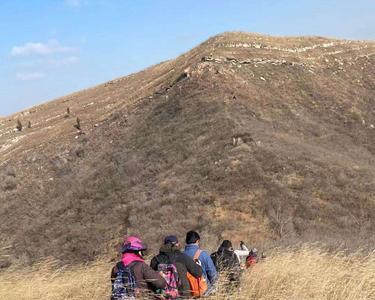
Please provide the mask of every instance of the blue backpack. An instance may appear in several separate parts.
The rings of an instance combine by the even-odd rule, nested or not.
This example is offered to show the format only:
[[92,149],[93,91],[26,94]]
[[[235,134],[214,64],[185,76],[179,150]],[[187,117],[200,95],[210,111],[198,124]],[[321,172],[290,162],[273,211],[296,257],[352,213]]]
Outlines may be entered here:
[[135,277],[133,272],[131,268],[132,264],[128,266],[124,266],[123,262],[119,262],[116,264],[117,270],[116,276],[112,282],[112,289],[111,300],[132,300],[136,299],[136,294],[137,286]]

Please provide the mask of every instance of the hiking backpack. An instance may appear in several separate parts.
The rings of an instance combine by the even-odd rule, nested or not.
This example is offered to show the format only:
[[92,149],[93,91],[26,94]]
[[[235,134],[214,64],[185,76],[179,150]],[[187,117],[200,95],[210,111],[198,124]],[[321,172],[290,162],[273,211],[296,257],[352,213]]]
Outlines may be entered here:
[[[203,275],[201,277],[197,278],[188,272],[187,273],[187,278],[189,282],[191,295],[194,297],[201,297],[204,295],[208,288],[207,283]],[[201,250],[197,250],[193,258],[196,263],[200,265],[201,265],[201,262],[199,261],[199,257],[201,253]]]
[[130,264],[129,266],[124,266],[123,262],[118,262],[116,266],[118,270],[114,279],[112,283],[112,289],[111,300],[132,300],[136,299],[136,291],[137,289],[136,280]]
[[246,259],[246,268],[249,268],[255,265],[258,261],[257,262],[257,257],[252,255],[249,255]]
[[218,269],[217,264],[217,252],[215,252],[211,254],[210,257],[216,269]]
[[163,289],[159,291],[161,295],[161,299],[176,299],[180,296],[179,291],[180,282],[177,270],[175,264],[170,264],[160,263],[162,264],[158,264],[158,271],[163,278],[164,278],[167,283],[166,287]]

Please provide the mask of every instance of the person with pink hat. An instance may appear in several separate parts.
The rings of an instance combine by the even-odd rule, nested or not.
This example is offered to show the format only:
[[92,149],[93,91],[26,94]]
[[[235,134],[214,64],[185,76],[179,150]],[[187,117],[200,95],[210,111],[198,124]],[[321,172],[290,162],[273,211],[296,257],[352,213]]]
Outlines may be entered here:
[[165,288],[166,284],[167,284],[165,280],[161,275],[146,264],[143,257],[147,247],[142,240],[135,236],[130,236],[126,238],[121,250],[122,254],[122,259],[113,268],[111,274],[112,291],[111,300],[132,299],[156,292],[156,290]]

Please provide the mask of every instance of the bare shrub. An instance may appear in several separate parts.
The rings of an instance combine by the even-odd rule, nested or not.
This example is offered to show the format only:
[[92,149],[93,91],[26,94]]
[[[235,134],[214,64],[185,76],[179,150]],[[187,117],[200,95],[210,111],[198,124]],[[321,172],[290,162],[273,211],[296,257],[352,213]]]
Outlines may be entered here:
[[12,191],[16,189],[17,187],[17,183],[16,179],[12,177],[9,177],[5,179],[3,186],[3,190],[6,191]]
[[23,127],[23,126],[20,120],[18,118],[16,128],[18,131],[22,131]]
[[76,123],[74,125],[75,128],[79,130],[81,130],[81,121],[79,117],[76,118]]
[[64,114],[64,118],[69,118],[70,116],[70,108],[68,107],[67,106],[66,111]]
[[283,207],[282,203],[281,201],[277,201],[269,208],[268,212],[268,216],[270,221],[271,228],[272,227],[279,237],[283,237],[290,232],[287,230],[289,230],[288,225],[292,220],[292,216],[287,213]]
[[16,177],[16,171],[13,167],[9,166],[5,169],[5,175],[12,177]]

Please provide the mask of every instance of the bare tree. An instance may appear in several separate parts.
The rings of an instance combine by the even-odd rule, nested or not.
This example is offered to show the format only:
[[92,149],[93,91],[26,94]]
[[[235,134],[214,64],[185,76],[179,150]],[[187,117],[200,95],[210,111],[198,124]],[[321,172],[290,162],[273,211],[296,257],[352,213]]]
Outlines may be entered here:
[[76,120],[76,124],[73,126],[79,130],[81,130],[81,123],[79,117],[77,117]]
[[64,115],[65,119],[66,118],[70,117],[70,109],[68,106]]
[[282,237],[289,232],[288,231],[286,227],[292,220],[292,216],[288,215],[287,210],[283,209],[281,201],[277,201],[268,212],[268,216],[272,226],[276,233],[281,237]]
[[23,127],[21,122],[18,118],[17,123],[16,129],[19,131],[22,131]]

